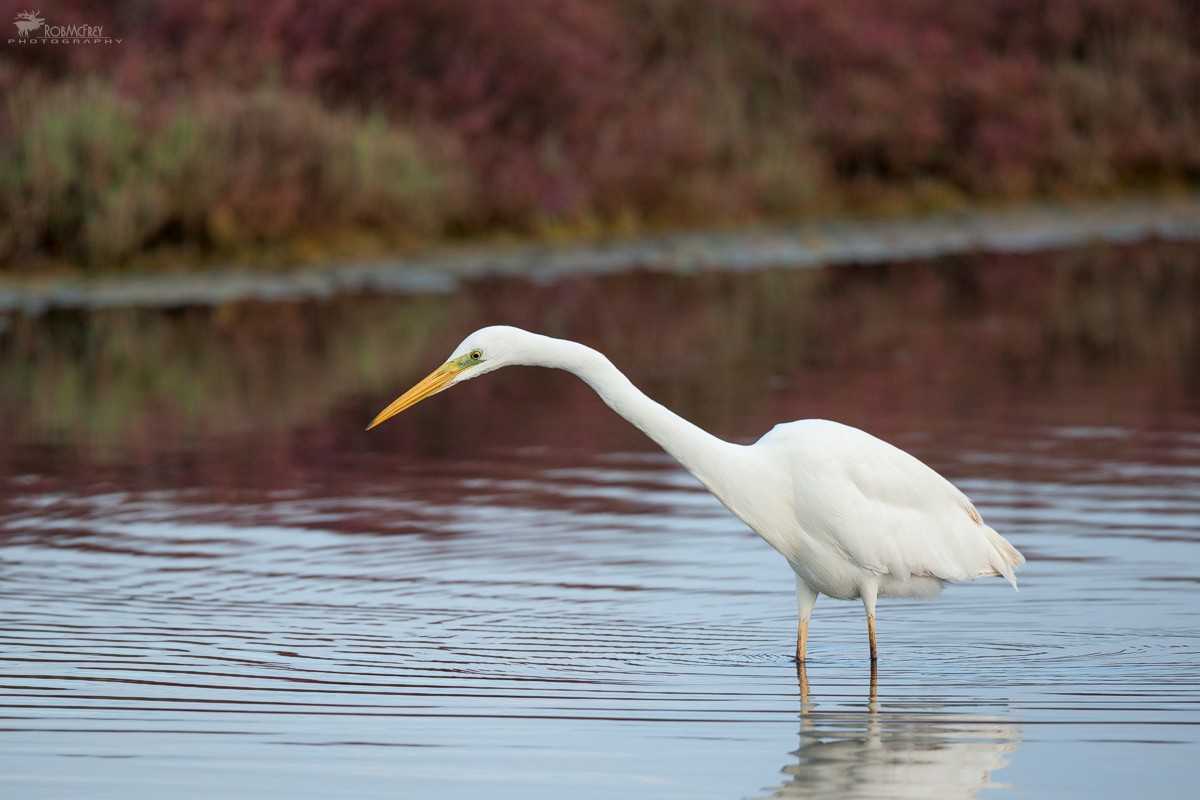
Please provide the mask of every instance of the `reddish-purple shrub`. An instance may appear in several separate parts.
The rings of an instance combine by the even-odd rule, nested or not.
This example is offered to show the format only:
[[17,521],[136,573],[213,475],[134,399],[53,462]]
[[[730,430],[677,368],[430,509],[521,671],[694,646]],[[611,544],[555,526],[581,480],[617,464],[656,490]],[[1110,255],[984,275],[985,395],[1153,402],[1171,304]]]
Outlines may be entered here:
[[[102,77],[149,109],[169,108],[175,97],[212,90],[249,93],[265,86],[388,119],[442,144],[470,177],[470,203],[460,222],[465,229],[626,222],[693,223],[844,208],[850,200],[939,189],[942,195],[1008,197],[1109,191],[1200,180],[1200,14],[1189,0],[506,0],[282,0],[187,2],[183,0],[59,0],[53,21],[94,24],[123,39],[119,46],[6,46],[0,49],[0,90],[88,75]],[[24,6],[0,0],[0,20]]]

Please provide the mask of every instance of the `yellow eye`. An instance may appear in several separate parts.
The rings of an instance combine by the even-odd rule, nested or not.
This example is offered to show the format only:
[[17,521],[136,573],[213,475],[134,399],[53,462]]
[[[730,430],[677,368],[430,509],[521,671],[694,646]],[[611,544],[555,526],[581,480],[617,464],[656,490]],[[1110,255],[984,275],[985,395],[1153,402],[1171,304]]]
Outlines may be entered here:
[[480,360],[483,356],[482,352],[478,350],[474,350],[469,354],[471,359],[476,360]]

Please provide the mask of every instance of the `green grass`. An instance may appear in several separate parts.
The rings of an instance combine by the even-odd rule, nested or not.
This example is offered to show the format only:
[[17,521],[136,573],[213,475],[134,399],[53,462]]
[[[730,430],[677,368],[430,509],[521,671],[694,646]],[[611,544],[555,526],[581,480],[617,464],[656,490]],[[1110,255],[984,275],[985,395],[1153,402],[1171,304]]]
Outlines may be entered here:
[[408,133],[378,117],[328,111],[311,98],[269,90],[242,93],[215,91],[166,103],[139,103],[102,81],[85,79],[52,86],[26,84],[4,99],[7,130],[0,141],[0,259],[11,263],[46,255],[92,267],[121,263],[154,248],[190,248],[202,256],[219,256],[283,240],[319,241],[354,231],[376,232],[392,241],[436,237],[451,224],[461,208],[462,178]]

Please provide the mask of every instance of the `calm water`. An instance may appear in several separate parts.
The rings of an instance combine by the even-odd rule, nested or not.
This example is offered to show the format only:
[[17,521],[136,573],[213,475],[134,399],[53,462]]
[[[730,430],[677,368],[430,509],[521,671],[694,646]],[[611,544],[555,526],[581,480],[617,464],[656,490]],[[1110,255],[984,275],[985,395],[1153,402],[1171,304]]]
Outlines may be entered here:
[[[325,305],[10,319],[1,335],[7,420],[0,466],[0,795],[37,798],[122,797],[880,798],[1194,797],[1200,759],[1200,410],[1194,400],[1200,366],[1196,308],[1200,253],[1149,248],[1095,254],[736,277],[617,277],[540,287],[484,282],[445,298],[347,300]],[[515,369],[451,391],[365,435],[362,426],[474,326],[501,319],[590,341],[660,399],[723,435],[745,440],[785,418],[826,415],[861,426],[913,452],[954,480],[1027,557],[1017,594],[998,578],[950,586],[937,603],[880,601],[878,676],[871,676],[861,605],[820,599],[813,618],[806,675],[796,674],[793,582],[785,561],[568,375]],[[1078,271],[1081,259],[1142,266],[1135,281],[1123,270]]]

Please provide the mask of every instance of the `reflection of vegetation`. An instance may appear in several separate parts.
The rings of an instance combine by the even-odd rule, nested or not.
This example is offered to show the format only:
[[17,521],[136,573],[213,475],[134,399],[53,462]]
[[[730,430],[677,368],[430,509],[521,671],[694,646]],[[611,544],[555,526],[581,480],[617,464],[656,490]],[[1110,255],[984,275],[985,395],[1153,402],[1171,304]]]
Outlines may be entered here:
[[158,436],[186,446],[211,437],[228,439],[256,431],[270,438],[317,419],[353,391],[377,391],[418,368],[413,366],[426,357],[426,338],[444,322],[446,304],[417,300],[376,303],[365,300],[316,306],[243,304],[164,312],[156,310],[105,311],[88,314],[60,313],[39,319],[17,318],[4,335],[4,366],[0,374],[0,391],[18,436],[31,440],[53,439],[88,445],[98,454],[116,454],[128,447],[152,446]]
[[[170,311],[122,310],[12,318],[0,334],[0,407],[6,444],[64,441],[110,455],[221,443],[265,452],[300,435],[309,447],[355,434],[388,400],[434,365],[471,329],[500,321],[584,341],[602,350],[653,396],[713,431],[735,436],[757,435],[774,422],[807,416],[828,416],[879,431],[925,427],[940,420],[1000,420],[1049,408],[1058,423],[1152,425],[1164,415],[1200,412],[1200,248],[1162,244],[1030,256],[957,258],[928,263],[680,277],[640,274],[568,280],[548,288],[494,279],[466,286],[453,296],[422,298],[347,297],[323,303],[240,304]],[[636,446],[637,439],[580,384],[544,370],[512,370],[456,390],[372,432],[372,443],[413,436],[419,446],[468,452],[481,443],[551,443],[605,449]]]
[[1156,413],[1195,405],[1200,382],[1200,253],[1190,246],[1150,245],[1131,248],[1100,248],[1054,254],[952,258],[930,263],[765,273],[752,279],[717,273],[686,282],[645,278],[641,288],[634,279],[605,288],[605,316],[595,332],[577,323],[573,332],[633,361],[635,378],[663,401],[716,429],[754,436],[771,422],[807,416],[829,416],[871,427],[899,424],[922,426],[941,417],[963,419],[1020,414],[1021,408],[1060,402],[1076,424],[1105,414],[1141,425]]

